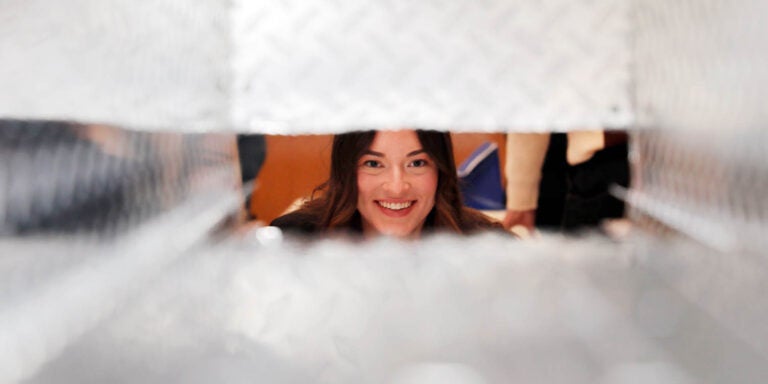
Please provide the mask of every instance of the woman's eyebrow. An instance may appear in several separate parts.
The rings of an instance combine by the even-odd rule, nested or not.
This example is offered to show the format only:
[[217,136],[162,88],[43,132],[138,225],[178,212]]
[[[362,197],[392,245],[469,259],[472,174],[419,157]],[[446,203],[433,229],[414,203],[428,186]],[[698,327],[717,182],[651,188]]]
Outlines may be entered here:
[[365,150],[363,153],[363,155],[370,155],[378,157],[384,157],[386,156],[382,153],[369,150]]
[[[370,150],[365,150],[362,155],[369,155],[379,157],[386,157],[384,153],[374,151]],[[424,149],[419,149],[410,152],[405,156],[410,157],[415,156],[426,152]]]

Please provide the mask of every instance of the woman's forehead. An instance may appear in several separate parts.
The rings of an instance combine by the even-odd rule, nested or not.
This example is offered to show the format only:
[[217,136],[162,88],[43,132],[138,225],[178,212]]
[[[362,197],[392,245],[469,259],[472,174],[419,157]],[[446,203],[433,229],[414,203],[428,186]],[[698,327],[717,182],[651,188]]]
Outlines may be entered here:
[[395,131],[381,131],[377,132],[371,145],[369,151],[376,152],[389,156],[396,155],[408,155],[414,152],[423,150],[423,146],[419,140],[417,133],[413,130],[399,130]]

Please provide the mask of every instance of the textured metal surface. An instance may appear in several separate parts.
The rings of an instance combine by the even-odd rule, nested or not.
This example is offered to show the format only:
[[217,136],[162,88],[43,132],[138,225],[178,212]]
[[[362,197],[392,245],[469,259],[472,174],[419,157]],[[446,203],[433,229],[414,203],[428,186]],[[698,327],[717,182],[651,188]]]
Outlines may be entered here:
[[281,132],[334,131],[364,127],[422,127],[465,130],[493,130],[516,129],[540,130],[629,125],[631,118],[629,99],[629,1],[512,1],[436,0],[418,1],[396,0],[348,1],[326,0],[309,2],[294,0],[277,2],[236,1],[233,14],[235,57],[234,109],[236,125]]
[[31,236],[43,234],[75,236],[84,235],[96,239],[112,240],[127,231],[142,225],[149,219],[172,210],[197,194],[240,192],[241,184],[234,134],[196,134],[139,132],[105,126],[87,126],[68,123],[0,120],[0,236]]
[[[474,238],[436,237],[417,242],[396,242],[386,239],[364,244],[326,240],[310,244],[283,242],[274,228],[263,228],[233,240],[198,246],[197,241],[211,238],[209,229],[238,206],[237,195],[204,168],[231,169],[226,159],[164,139],[157,143],[171,154],[167,170],[147,136],[128,134],[116,148],[87,135],[70,146],[56,134],[30,137],[28,132],[5,130],[0,169],[0,216],[5,234],[19,235],[20,219],[35,219],[106,196],[108,201],[128,178],[125,192],[137,209],[108,211],[89,243],[79,236],[51,237],[4,237],[0,245],[0,382],[252,382],[255,377],[269,382],[476,383],[536,382],[541,383],[768,383],[768,307],[763,299],[768,286],[766,259],[766,111],[762,108],[768,75],[764,45],[766,4],[756,1],[636,1],[636,91],[641,130],[633,133],[634,188],[625,195],[635,208],[634,222],[647,232],[620,242],[597,238],[573,239],[549,236],[527,243],[492,235]],[[426,2],[414,5],[389,2],[373,7],[384,13],[410,8],[436,11]],[[162,205],[166,180],[174,197],[162,214],[154,208]],[[190,155],[191,173],[174,171],[184,154]],[[156,177],[123,178],[145,168],[158,170]],[[472,20],[480,9],[468,4],[461,14]],[[239,91],[249,90],[247,77],[234,79]],[[176,192],[197,190],[194,185],[212,193],[183,196]],[[248,127],[281,128],[278,120],[271,121]],[[314,16],[292,23],[311,29]],[[235,20],[235,29],[262,25]],[[287,18],[304,7],[281,10]],[[110,218],[136,225],[112,225]],[[354,20],[366,20],[365,9]]]
[[768,86],[768,53],[765,49],[768,26],[761,17],[768,12],[768,3],[759,0],[670,2],[647,0],[637,2],[636,11],[636,87],[639,130],[634,137],[634,190],[629,200],[644,214],[707,245],[726,252],[748,250],[757,255],[766,255],[768,225],[768,137],[768,112],[764,102]]
[[277,133],[324,133],[368,127],[379,128],[409,126],[440,129],[507,130],[543,130],[628,125],[632,120],[629,98],[628,0],[472,1],[341,0],[260,2],[210,0],[192,3],[175,0],[156,0],[141,2],[80,0],[64,3],[52,0],[8,0],[0,3],[0,87],[14,90],[0,95],[0,118],[68,119],[150,129],[259,131]]
[[[691,244],[644,239],[619,243],[597,238],[570,239],[547,237],[528,243],[491,235],[471,238],[440,236],[417,242],[399,242],[389,239],[363,244],[327,240],[310,244],[282,243],[256,232],[255,236],[196,248],[183,254],[126,254],[107,252],[90,259],[79,253],[62,261],[48,244],[15,240],[0,243],[16,255],[15,261],[0,266],[1,282],[21,275],[29,279],[0,306],[0,321],[17,314],[21,304],[40,304],[40,286],[54,290],[69,300],[43,307],[47,317],[28,316],[28,322],[4,327],[13,346],[23,346],[12,356],[25,364],[8,365],[0,378],[25,377],[29,383],[170,382],[252,382],[254,377],[269,383],[439,383],[462,384],[523,382],[552,383],[760,383],[768,380],[764,347],[766,306],[759,303],[766,281],[759,272],[746,277],[740,268],[722,268],[726,258]],[[710,316],[716,308],[736,310],[726,319]],[[99,271],[82,280],[68,279],[75,271]],[[6,376],[30,367],[30,361],[38,364],[20,376]],[[35,333],[34,324],[49,325]],[[50,268],[31,268],[37,263]],[[57,249],[70,250],[65,243]]]
[[15,383],[32,374],[118,308],[120,301],[132,295],[141,283],[181,257],[227,219],[237,215],[242,203],[242,198],[234,135],[218,134],[147,133],[102,126],[82,126],[77,124],[2,120],[0,126],[0,282],[0,383]]
[[170,129],[188,131],[228,127],[229,123],[228,100],[230,78],[228,10],[225,1],[209,0],[190,2],[174,0],[157,0],[137,2],[120,0],[75,0],[66,2],[46,0],[3,0],[0,4],[0,89],[0,118],[59,119],[111,124],[148,129]]

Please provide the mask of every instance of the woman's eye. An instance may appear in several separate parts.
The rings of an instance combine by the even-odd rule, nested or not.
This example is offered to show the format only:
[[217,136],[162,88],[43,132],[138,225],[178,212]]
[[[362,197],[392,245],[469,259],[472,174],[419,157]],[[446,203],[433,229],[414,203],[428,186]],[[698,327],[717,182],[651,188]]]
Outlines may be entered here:
[[380,167],[381,164],[377,161],[373,160],[367,160],[363,162],[363,166],[371,168],[376,168]]
[[414,160],[411,164],[411,166],[416,167],[423,167],[427,165],[429,165],[428,164],[427,160],[421,159],[417,159],[419,160]]

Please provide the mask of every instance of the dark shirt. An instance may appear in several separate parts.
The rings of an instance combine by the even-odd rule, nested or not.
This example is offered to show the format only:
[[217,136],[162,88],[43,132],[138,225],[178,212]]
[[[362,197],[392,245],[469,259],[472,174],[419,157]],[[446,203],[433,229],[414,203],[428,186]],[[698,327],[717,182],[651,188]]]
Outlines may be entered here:
[[275,226],[286,232],[304,235],[310,235],[315,234],[321,231],[319,227],[319,220],[316,216],[301,210],[297,210],[274,219],[270,224],[270,226]]
[[[325,232],[327,228],[323,228],[320,224],[320,218],[315,214],[303,209],[298,210],[281,216],[273,220],[269,225],[277,227],[289,234],[300,235],[307,236]],[[466,209],[465,214],[466,220],[462,225],[462,231],[468,234],[486,230],[496,230],[505,232],[500,224],[487,219],[478,212],[470,209]],[[351,221],[350,225],[345,228],[347,234],[358,235],[362,235],[362,222],[359,213],[355,213]],[[432,224],[434,221],[434,211],[426,218],[425,229],[427,232],[434,228]]]

